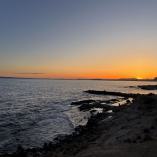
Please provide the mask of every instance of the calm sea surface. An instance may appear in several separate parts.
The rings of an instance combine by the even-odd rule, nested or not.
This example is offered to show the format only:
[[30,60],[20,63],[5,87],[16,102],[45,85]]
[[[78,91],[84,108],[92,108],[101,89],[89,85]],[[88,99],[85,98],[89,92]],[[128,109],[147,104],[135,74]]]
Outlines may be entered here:
[[61,80],[27,79],[0,79],[0,153],[11,152],[16,150],[17,145],[21,144],[24,148],[38,147],[42,146],[44,142],[53,141],[54,137],[61,134],[68,134],[73,131],[74,127],[71,121],[65,111],[72,109],[70,105],[72,101],[75,101],[87,99],[111,99],[111,96],[96,96],[83,93],[84,90],[94,89],[95,90],[105,90],[125,92],[140,93],[154,93],[154,91],[150,91],[142,90],[134,88],[130,88],[127,86],[133,86],[147,84],[157,84],[154,82],[148,82],[120,81],[100,81],[78,80]]

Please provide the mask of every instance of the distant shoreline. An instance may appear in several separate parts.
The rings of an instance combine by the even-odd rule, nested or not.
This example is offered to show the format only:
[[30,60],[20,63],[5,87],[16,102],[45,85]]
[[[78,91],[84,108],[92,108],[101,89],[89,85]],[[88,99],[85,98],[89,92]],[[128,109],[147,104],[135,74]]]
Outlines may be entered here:
[[157,80],[157,79],[136,79],[134,78],[130,79],[132,78],[125,79],[121,78],[123,79],[89,79],[83,78],[85,79],[78,79],[80,78],[76,79],[78,78],[74,79],[72,79],[68,78],[70,79],[58,78],[32,78],[18,77],[5,77],[1,76],[0,79],[34,79],[49,80],[82,80],[97,81],[146,81],[150,82],[148,81],[152,82],[156,82]]

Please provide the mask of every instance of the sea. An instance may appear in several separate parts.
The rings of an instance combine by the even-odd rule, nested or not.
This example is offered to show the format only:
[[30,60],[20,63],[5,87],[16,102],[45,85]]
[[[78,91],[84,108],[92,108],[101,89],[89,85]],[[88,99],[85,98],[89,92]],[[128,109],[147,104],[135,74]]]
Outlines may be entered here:
[[[61,80],[39,79],[19,79],[1,78],[0,81],[0,154],[5,153],[10,153],[16,151],[17,147],[20,145],[25,148],[42,147],[45,142],[47,143],[53,141],[55,137],[72,133],[76,125],[72,120],[69,114],[72,109],[71,102],[89,99],[96,100],[108,100],[114,98],[111,96],[103,96],[91,95],[82,91],[89,90],[102,90],[122,92],[133,93],[141,93],[145,94],[150,93],[157,93],[157,91],[149,91],[140,89],[132,86],[143,85],[150,85],[156,84],[156,82],[132,81],[115,81],[93,80]],[[75,115],[79,118],[79,114],[72,114]]]

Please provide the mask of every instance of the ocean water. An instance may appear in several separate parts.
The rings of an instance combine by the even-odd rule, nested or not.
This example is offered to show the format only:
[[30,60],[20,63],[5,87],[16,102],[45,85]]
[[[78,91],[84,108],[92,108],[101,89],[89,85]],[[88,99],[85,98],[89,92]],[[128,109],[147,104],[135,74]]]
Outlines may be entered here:
[[40,147],[46,142],[52,141],[57,136],[63,134],[67,134],[71,133],[74,129],[74,125],[66,112],[72,110],[70,105],[72,101],[77,101],[87,99],[101,99],[106,100],[114,97],[108,96],[98,96],[87,94],[82,91],[91,89],[98,90],[105,90],[125,92],[140,93],[157,93],[156,91],[148,91],[135,88],[131,88],[128,86],[134,86],[146,84],[156,84],[155,82],[117,81],[110,81],[76,80],[57,80],[35,79],[0,79],[0,153],[11,152],[15,151],[18,145],[21,145],[25,148]]

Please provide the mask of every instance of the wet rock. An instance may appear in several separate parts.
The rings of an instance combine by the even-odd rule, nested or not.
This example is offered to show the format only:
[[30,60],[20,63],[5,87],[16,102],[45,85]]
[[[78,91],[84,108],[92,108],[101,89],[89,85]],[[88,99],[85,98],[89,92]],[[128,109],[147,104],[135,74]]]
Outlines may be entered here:
[[81,100],[83,101],[72,102],[71,105],[76,105],[87,104],[92,103],[97,101],[94,100]]
[[118,96],[128,98],[133,98],[139,95],[140,94],[131,94],[130,92],[130,94],[118,92],[112,92],[103,90],[105,91],[88,90],[87,91],[83,91],[90,94],[103,95],[107,95]]
[[137,87],[140,88],[144,90],[157,90],[157,85],[141,85]]

